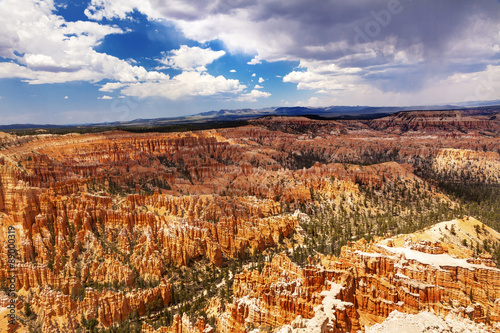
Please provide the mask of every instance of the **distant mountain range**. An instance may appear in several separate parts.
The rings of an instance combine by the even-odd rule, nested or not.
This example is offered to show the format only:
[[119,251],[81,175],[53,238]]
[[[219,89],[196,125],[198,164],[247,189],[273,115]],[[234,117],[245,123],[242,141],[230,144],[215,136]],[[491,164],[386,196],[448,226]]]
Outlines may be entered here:
[[187,116],[166,118],[142,119],[138,119],[127,121],[86,124],[58,125],[44,124],[22,124],[0,125],[0,130],[7,131],[32,129],[69,128],[91,128],[114,127],[146,127],[171,126],[189,124],[218,123],[232,121],[243,121],[266,116],[318,116],[324,118],[338,119],[367,118],[378,118],[401,111],[424,110],[464,110],[473,109],[476,114],[483,112],[490,113],[494,110],[500,110],[500,100],[481,102],[469,103],[460,103],[456,105],[406,106],[408,107],[387,107],[353,106],[305,107],[298,106],[292,107],[273,107],[261,109],[238,109],[230,110],[224,109],[217,111],[209,111]]

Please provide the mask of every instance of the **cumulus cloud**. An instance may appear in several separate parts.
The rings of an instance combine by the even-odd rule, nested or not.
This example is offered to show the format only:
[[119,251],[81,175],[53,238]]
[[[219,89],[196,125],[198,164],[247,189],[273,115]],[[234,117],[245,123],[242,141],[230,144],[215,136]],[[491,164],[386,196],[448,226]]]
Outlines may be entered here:
[[0,78],[20,78],[27,79],[32,78],[34,77],[34,73],[29,69],[27,67],[21,66],[15,63],[9,62],[0,62]]
[[236,99],[237,101],[248,102],[255,102],[260,98],[266,98],[272,95],[270,93],[257,90],[253,89],[250,93],[243,94],[237,98]]
[[255,85],[254,89],[261,89],[264,87],[262,86],[261,86],[257,84],[258,85]]
[[[134,65],[134,60],[125,60],[94,50],[108,35],[126,33],[118,27],[90,21],[81,21],[69,22],[57,14],[53,0],[5,0],[0,3],[0,19],[3,24],[0,30],[0,56],[13,61],[0,63],[0,78],[20,78],[31,84],[39,84],[62,83],[72,81],[85,81],[96,83],[107,80],[98,90],[104,92],[110,92],[118,90],[123,94],[146,97],[159,97],[176,99],[187,96],[207,96],[222,93],[239,93],[246,87],[237,80],[228,80],[223,77],[189,72],[206,72],[206,66],[227,53],[223,51],[215,51],[209,48],[189,47],[185,45],[168,53],[160,62],[167,66],[184,72],[174,77],[155,71],[149,71],[142,66]],[[149,15],[154,16],[153,7],[148,2],[122,1],[111,2],[101,1],[93,1],[85,12],[90,17],[97,20],[107,17],[127,18],[128,8],[138,8]],[[110,99],[106,94],[100,99]]]
[[[467,95],[476,95],[470,81],[460,80],[462,76],[473,81],[496,72],[500,51],[500,2],[489,0],[468,1],[434,0],[410,1],[365,0],[308,2],[300,0],[255,0],[222,1],[218,0],[197,1],[177,0],[91,0],[84,14],[93,21],[66,22],[59,14],[53,0],[2,0],[0,4],[0,56],[8,61],[0,63],[0,78],[19,78],[31,84],[61,83],[71,81],[102,82],[99,90],[105,93],[115,91],[136,96],[154,96],[177,99],[187,96],[206,96],[212,94],[241,93],[246,88],[238,81],[208,74],[207,66],[228,53],[245,53],[253,58],[247,64],[254,65],[264,62],[293,61],[299,65],[283,77],[283,81],[296,84],[298,89],[311,90],[319,93],[317,102],[331,101],[357,104],[363,91],[373,102],[397,100],[409,105],[405,98],[434,101],[436,95],[448,96],[452,87]],[[178,49],[165,54],[156,70],[172,68],[182,71],[178,76],[171,76],[98,51],[96,47],[108,36],[127,32],[103,19],[130,19],[130,13],[136,10],[145,14],[149,19],[173,23],[184,37],[201,43],[219,40],[226,51],[183,45]],[[492,91],[491,98],[499,98],[500,88],[495,80],[491,80]],[[264,93],[255,88],[251,92],[241,95],[241,99],[261,98],[254,91]]]
[[115,90],[119,89],[125,86],[125,84],[120,82],[108,82],[99,89],[99,91],[106,92],[111,92]]
[[120,28],[101,24],[94,22],[67,22],[60,16],[54,14],[55,8],[52,0],[39,1],[27,0],[20,1],[7,0],[0,2],[0,18],[4,24],[0,31],[0,55],[15,61],[6,65],[2,65],[0,77],[15,77],[24,79],[31,84],[60,83],[81,80],[93,82],[97,82],[103,79],[131,82],[139,80],[156,79],[165,74],[146,71],[143,67],[133,66],[121,59],[102,53],[96,52],[93,48],[99,44],[106,35],[124,33]]
[[202,73],[195,71],[186,71],[170,79],[131,84],[121,90],[122,93],[127,95],[141,98],[154,97],[164,97],[172,100],[176,100],[188,96],[207,96],[227,93],[234,94],[242,91],[247,86],[240,84],[239,80],[227,79],[222,76],[215,77],[207,73]]
[[258,82],[261,83],[265,81],[262,77],[259,77]]
[[64,99],[69,99],[69,97],[67,96],[65,96]]
[[206,71],[205,66],[211,64],[215,60],[225,55],[227,53],[222,50],[218,51],[214,51],[209,48],[205,49],[198,47],[188,47],[187,45],[183,45],[177,50],[173,50],[169,52],[169,55],[161,60],[162,63],[172,68],[176,69],[185,70],[189,70]]
[[258,56],[255,56],[251,61],[247,62],[247,64],[252,65],[262,64],[261,63],[261,61]]
[[[356,85],[370,86],[373,90],[398,94],[423,91],[432,82],[444,80],[458,73],[482,72],[488,65],[497,63],[500,50],[500,2],[488,0],[471,1],[433,0],[412,1],[408,0],[392,1],[379,0],[321,1],[311,4],[303,0],[274,1],[231,1],[229,6],[227,1],[212,0],[200,3],[176,0],[167,2],[130,0],[93,0],[89,10],[95,18],[126,17],[126,13],[136,9],[155,19],[164,19],[173,21],[186,37],[202,43],[213,40],[221,40],[229,52],[243,52],[254,56],[248,64],[286,60],[299,61],[303,74],[296,70],[283,78],[287,82],[296,82],[300,89],[316,89],[334,92]],[[326,61],[338,67],[330,70],[321,68]]]
[[113,99],[111,96],[105,95],[101,97],[98,97],[98,99],[105,100],[109,100]]
[[105,18],[111,19],[112,18],[126,19],[128,13],[132,12],[134,8],[150,16],[155,16],[153,9],[149,1],[127,0],[114,1],[98,0],[92,0],[88,7],[84,12],[87,17],[94,20],[101,20]]
[[283,79],[284,82],[289,82],[296,83],[298,89],[307,90],[318,90],[322,91],[337,90],[342,90],[352,88],[361,81],[360,76],[354,75],[360,72],[360,68],[340,68],[333,64],[329,64],[323,61],[315,61],[311,62],[302,62],[300,67],[304,70],[295,70],[286,75]]
[[[458,101],[471,102],[477,102],[487,100],[497,99],[500,88],[500,66],[489,65],[485,70],[471,73],[457,73],[449,77],[438,80],[429,79],[426,83],[423,88],[416,92],[408,91],[385,91],[375,86],[366,83],[354,77],[353,80],[358,80],[352,89],[332,89],[335,87],[329,87],[329,89],[319,89],[313,104],[309,100],[302,105],[327,105],[340,104],[386,106],[417,105],[426,105],[433,104],[454,103]],[[327,85],[326,81],[323,83],[317,83]]]
[[231,69],[230,72],[232,73],[236,73],[236,70],[235,69]]
[[215,77],[207,73],[205,66],[224,55],[225,51],[214,51],[208,48],[190,47],[183,45],[178,49],[170,52],[159,61],[170,68],[184,70],[181,74],[171,77],[165,74],[145,80],[135,82],[129,81],[113,82],[109,82],[102,86],[99,90],[103,92],[110,92],[118,90],[124,95],[133,96],[141,98],[156,97],[161,97],[173,100],[177,100],[189,96],[208,96],[222,94],[237,94],[247,87],[241,84],[238,80],[228,79],[222,76]]

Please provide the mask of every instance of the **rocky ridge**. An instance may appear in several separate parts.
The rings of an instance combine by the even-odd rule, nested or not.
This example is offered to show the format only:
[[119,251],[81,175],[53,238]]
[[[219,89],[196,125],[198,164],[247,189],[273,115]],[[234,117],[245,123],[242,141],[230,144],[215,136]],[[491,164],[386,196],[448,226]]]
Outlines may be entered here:
[[[443,317],[450,314],[463,318],[469,318],[478,323],[498,325],[500,318],[500,304],[497,300],[500,292],[500,270],[492,267],[488,260],[458,259],[447,253],[447,248],[454,245],[420,241],[416,235],[406,236],[404,247],[395,247],[391,239],[370,243],[362,240],[345,246],[339,257],[322,256],[317,264],[302,268],[292,263],[283,253],[266,263],[262,273],[247,270],[235,277],[234,288],[235,299],[217,319],[222,332],[246,332],[258,327],[280,328],[280,332],[355,332],[361,328],[382,322],[394,311],[414,314],[429,311]],[[480,223],[476,220],[470,219],[461,223]]]

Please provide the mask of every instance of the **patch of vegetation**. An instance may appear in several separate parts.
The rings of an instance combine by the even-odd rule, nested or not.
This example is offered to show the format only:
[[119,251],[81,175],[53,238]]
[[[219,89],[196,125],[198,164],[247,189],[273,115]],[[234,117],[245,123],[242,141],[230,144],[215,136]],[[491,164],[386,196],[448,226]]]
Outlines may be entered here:
[[292,260],[300,264],[305,264],[308,257],[318,253],[339,255],[341,247],[348,242],[364,238],[369,241],[375,236],[383,236],[388,233],[396,234],[413,232],[438,222],[455,218],[459,212],[454,207],[452,202],[436,198],[428,184],[424,185],[417,181],[397,179],[386,183],[379,189],[367,186],[359,186],[361,199],[356,202],[347,194],[341,193],[337,200],[328,200],[317,194],[313,194],[319,204],[312,207],[305,207],[305,211],[310,211],[309,218],[301,221],[301,226],[305,232],[304,247],[299,247],[291,256]]

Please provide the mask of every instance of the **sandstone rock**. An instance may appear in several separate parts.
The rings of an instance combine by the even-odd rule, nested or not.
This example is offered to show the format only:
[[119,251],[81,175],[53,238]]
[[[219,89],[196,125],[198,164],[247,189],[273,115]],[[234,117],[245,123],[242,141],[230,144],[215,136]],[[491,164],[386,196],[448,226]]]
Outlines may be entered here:
[[[157,281],[163,277],[168,264],[187,265],[202,257],[217,265],[222,265],[226,257],[239,258],[258,253],[295,233],[300,235],[298,208],[317,205],[318,197],[339,205],[341,197],[346,197],[344,210],[352,212],[364,202],[360,186],[378,190],[387,183],[402,179],[424,184],[414,173],[414,168],[430,167],[438,174],[449,174],[456,178],[469,175],[485,183],[498,184],[499,164],[498,119],[485,120],[481,115],[446,112],[438,115],[423,112],[397,115],[375,121],[318,121],[301,117],[260,119],[245,127],[185,133],[150,133],[138,134],[116,131],[96,134],[42,135],[20,137],[0,134],[0,247],[6,247],[5,229],[15,226],[19,252],[16,287],[24,293],[34,293],[34,311],[43,318],[42,331],[71,331],[77,329],[79,317],[96,318],[103,327],[122,320],[136,307],[142,315],[148,304],[160,298],[168,304],[170,286],[166,283],[149,290],[133,290],[134,278]],[[293,323],[292,328],[305,328],[314,317],[317,325],[333,330],[356,330],[370,317],[380,321],[394,310],[415,313],[426,308],[445,315],[451,303],[476,321],[500,319],[500,307],[494,300],[497,295],[496,274],[491,260],[482,257],[464,262],[474,270],[451,266],[438,269],[371,244],[354,243],[344,250],[340,258],[324,258],[321,267],[297,267],[280,256],[264,267],[263,274],[248,271],[235,277],[235,300],[233,304],[213,303],[214,313],[225,312],[218,320],[228,332],[248,329],[250,321],[267,328]],[[459,246],[411,241],[406,249],[432,255],[462,254],[461,260],[469,257]],[[82,300],[73,296],[85,285],[109,286],[100,291],[87,289]],[[196,332],[204,323],[190,327],[187,320],[178,317],[176,327]],[[0,280],[7,276],[7,256],[4,252],[0,256]],[[326,297],[343,306],[324,304]],[[338,292],[332,297],[332,283],[339,285]],[[402,247],[395,238],[392,249]],[[115,291],[116,284],[128,291]],[[391,162],[374,164],[382,158]],[[435,200],[450,200],[443,196]]]
[[444,317],[450,313],[482,323],[495,323],[499,320],[498,302],[491,302],[500,296],[500,270],[483,264],[456,258],[448,254],[440,244],[423,241],[414,242],[407,236],[404,247],[388,246],[361,241],[344,246],[339,258],[322,256],[320,265],[301,268],[292,263],[282,254],[266,264],[261,274],[255,271],[246,271],[234,277],[234,301],[217,320],[222,332],[244,332],[254,327],[282,327],[281,332],[355,332],[365,325],[381,322],[394,311],[416,314],[422,311],[430,311]]

